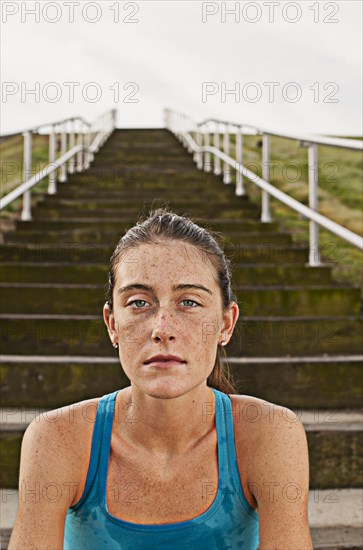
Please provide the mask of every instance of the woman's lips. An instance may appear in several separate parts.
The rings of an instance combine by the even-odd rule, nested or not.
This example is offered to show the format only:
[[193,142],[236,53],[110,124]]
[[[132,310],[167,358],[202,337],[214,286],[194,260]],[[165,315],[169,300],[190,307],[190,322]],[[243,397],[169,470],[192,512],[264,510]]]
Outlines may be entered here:
[[167,369],[173,366],[181,365],[185,363],[180,361],[174,360],[155,360],[145,365],[153,367],[160,369]]

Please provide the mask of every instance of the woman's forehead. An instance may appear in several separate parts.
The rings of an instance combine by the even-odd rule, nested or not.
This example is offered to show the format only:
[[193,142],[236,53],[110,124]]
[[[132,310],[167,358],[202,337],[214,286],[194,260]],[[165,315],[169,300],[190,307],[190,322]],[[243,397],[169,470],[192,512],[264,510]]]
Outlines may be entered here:
[[174,241],[162,243],[141,244],[126,252],[119,263],[117,271],[125,275],[159,273],[169,276],[175,272],[181,274],[193,273],[197,274],[201,277],[209,279],[214,277],[214,270],[207,258],[205,254],[196,247],[187,243]]

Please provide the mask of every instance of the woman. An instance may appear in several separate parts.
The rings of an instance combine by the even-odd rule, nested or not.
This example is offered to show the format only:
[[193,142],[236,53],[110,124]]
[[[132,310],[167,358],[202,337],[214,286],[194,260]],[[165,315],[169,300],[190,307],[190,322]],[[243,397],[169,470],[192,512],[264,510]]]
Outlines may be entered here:
[[[9,549],[154,549],[308,549],[312,549],[307,512],[309,473],[307,442],[303,427],[294,412],[251,396],[237,395],[221,364],[222,349],[230,340],[239,315],[238,305],[231,293],[230,266],[212,233],[162,207],[129,230],[120,241],[112,255],[109,276],[108,300],[104,307],[104,318],[112,345],[117,349],[122,367],[130,381],[130,386],[99,398],[84,401],[69,408],[64,407],[32,422],[23,437],[19,486],[19,510]],[[244,413],[252,408],[259,411],[258,420]],[[41,498],[32,498],[35,485]]]

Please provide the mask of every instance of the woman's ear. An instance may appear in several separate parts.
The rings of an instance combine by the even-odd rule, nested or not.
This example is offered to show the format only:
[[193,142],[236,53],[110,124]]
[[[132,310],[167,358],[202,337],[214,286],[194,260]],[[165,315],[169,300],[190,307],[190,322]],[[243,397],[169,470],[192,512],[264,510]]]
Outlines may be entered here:
[[106,302],[103,308],[103,318],[105,323],[107,327],[108,333],[112,344],[116,344],[118,341],[118,337],[117,333],[115,320],[113,312],[111,307],[109,303],[107,302]]
[[223,315],[223,327],[221,333],[223,336],[224,340],[228,343],[231,338],[236,324],[239,316],[239,307],[236,302],[232,301],[226,312]]

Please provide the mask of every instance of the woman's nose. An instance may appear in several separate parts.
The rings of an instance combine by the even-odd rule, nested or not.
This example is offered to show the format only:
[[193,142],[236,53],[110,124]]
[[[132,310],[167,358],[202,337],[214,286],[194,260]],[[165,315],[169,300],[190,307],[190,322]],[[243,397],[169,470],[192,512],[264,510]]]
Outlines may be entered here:
[[174,317],[171,308],[166,307],[160,307],[157,314],[153,320],[152,338],[157,340],[174,339],[175,337],[175,328]]

